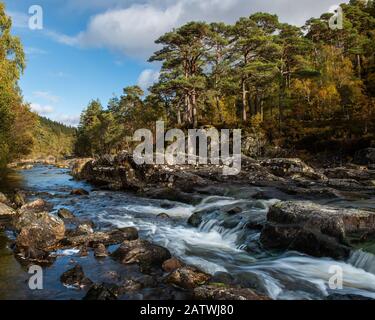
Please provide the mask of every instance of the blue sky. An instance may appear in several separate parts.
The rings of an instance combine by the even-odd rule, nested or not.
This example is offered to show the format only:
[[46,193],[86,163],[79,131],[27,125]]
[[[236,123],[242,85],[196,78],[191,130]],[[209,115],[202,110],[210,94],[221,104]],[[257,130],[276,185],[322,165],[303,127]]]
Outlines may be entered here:
[[[113,95],[120,95],[125,86],[138,84],[145,89],[158,77],[159,65],[147,63],[147,59],[158,47],[153,43],[157,37],[177,26],[192,20],[233,22],[241,16],[246,16],[257,11],[277,13],[283,21],[299,25],[312,16],[318,16],[340,2],[336,0],[5,0],[7,13],[13,17],[14,22],[13,33],[21,37],[27,57],[27,68],[21,79],[20,84],[25,100],[32,105],[33,110],[52,119],[72,125],[77,125],[81,111],[85,108],[90,100],[99,98],[104,106]],[[28,26],[29,8],[33,5],[39,5],[43,10],[43,30],[30,30]]]

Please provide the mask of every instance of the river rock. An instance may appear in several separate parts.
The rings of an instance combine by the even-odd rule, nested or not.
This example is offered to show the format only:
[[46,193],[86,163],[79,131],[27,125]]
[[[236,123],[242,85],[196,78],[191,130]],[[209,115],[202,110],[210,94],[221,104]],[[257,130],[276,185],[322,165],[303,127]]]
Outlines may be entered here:
[[101,300],[105,301],[112,300],[117,300],[117,296],[116,295],[113,291],[113,286],[108,285],[104,284],[96,284],[92,285],[83,299],[84,300],[96,300],[100,301]]
[[163,262],[162,267],[162,269],[166,272],[172,272],[179,268],[183,267],[185,265],[180,260],[174,257],[172,258],[167,260]]
[[85,195],[89,195],[89,192],[87,190],[80,188],[82,189],[73,189],[70,194],[73,195],[81,196]]
[[34,212],[35,213],[46,211],[50,211],[51,210],[53,206],[42,199],[37,199],[33,201],[25,204],[19,209],[19,213],[22,215]]
[[57,217],[52,215],[47,212],[27,212],[18,217],[15,223],[16,229],[20,230],[16,240],[16,244],[18,248],[26,248],[30,247],[38,249],[47,249],[56,245],[65,235],[65,226],[62,220]]
[[16,215],[16,211],[10,207],[5,204],[0,202],[0,225],[2,224],[6,224],[10,223],[12,218]]
[[151,243],[145,240],[138,239],[133,241],[124,241],[122,244],[112,255],[113,258],[120,261],[123,264],[131,264],[135,263],[140,265],[144,269],[148,269],[152,267],[157,267],[161,268],[163,262],[171,258],[171,254],[167,249],[157,245]]
[[266,248],[273,249],[285,249],[301,251],[310,255],[319,257],[326,256],[337,258],[342,258],[347,257],[350,252],[349,237],[356,236],[367,233],[371,233],[375,231],[375,212],[353,209],[348,209],[324,206],[310,202],[296,201],[297,202],[289,201],[275,204],[271,207],[267,216],[267,222],[261,233],[261,242]]
[[200,286],[194,289],[194,298],[198,300],[270,300],[270,298],[259,294],[250,289],[246,288],[236,288],[223,286],[209,285],[203,285],[205,286]]
[[4,194],[0,192],[0,203],[6,204],[10,201],[8,199]]
[[327,178],[323,174],[316,172],[313,168],[309,166],[300,159],[279,158],[270,159],[264,160],[260,162],[261,165],[269,170],[275,175],[281,177],[290,177],[298,175],[315,180],[324,180]]
[[211,276],[201,271],[197,268],[192,266],[185,266],[178,269],[169,274],[166,278],[166,282],[177,286],[186,289],[193,289],[198,286],[202,285],[206,283],[210,280]]
[[13,202],[17,208],[19,208],[23,206],[26,202],[24,193],[20,191],[16,191],[18,192],[15,192],[12,198]]
[[65,272],[61,275],[60,280],[64,285],[73,286],[79,288],[81,288],[92,284],[92,281],[86,277],[83,271],[83,267],[78,264],[71,269]]
[[81,175],[82,170],[87,163],[93,161],[93,159],[91,158],[81,158],[83,159],[79,159],[75,160],[72,166],[72,170],[71,173],[74,178],[79,179],[85,179]]
[[126,228],[118,229],[107,232],[96,232],[89,234],[68,237],[61,241],[60,245],[64,247],[73,247],[85,245],[92,248],[96,246],[101,243],[105,245],[113,245],[122,243],[124,241],[130,240],[134,240],[138,239],[138,232],[136,228],[131,227]]
[[355,154],[354,159],[354,161],[353,162],[360,165],[366,165],[375,164],[375,148],[368,148],[360,150]]
[[75,217],[73,213],[69,210],[64,208],[60,208],[62,209],[59,209],[57,215],[62,219],[74,219]]
[[98,258],[103,258],[108,256],[108,253],[106,247],[104,246],[105,245],[100,243],[100,244],[97,245],[94,250],[94,256]]

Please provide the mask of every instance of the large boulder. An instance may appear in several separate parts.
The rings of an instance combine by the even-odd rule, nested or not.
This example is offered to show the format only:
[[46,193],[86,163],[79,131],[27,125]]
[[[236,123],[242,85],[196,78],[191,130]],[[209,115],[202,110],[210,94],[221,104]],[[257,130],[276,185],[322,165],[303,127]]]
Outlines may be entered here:
[[192,266],[186,266],[177,269],[168,275],[166,279],[166,282],[177,286],[186,289],[193,289],[198,286],[205,284],[210,280],[211,276]]
[[290,201],[286,202],[279,202],[271,207],[267,216],[267,222],[264,227],[261,234],[261,242],[266,248],[273,249],[287,249],[300,251],[310,255],[319,257],[326,256],[337,258],[343,258],[348,256],[350,252],[350,238],[355,237],[361,237],[361,235],[375,232],[375,212],[355,209],[349,209],[324,206],[310,202],[296,201]]
[[34,212],[25,212],[17,218],[14,224],[15,228],[19,231],[16,241],[17,249],[31,248],[30,247],[41,250],[50,248],[56,245],[59,241],[63,239],[65,235],[65,226],[63,221],[57,217],[52,215],[47,212]]
[[203,285],[205,286],[200,286],[194,289],[194,298],[198,300],[231,300],[229,301],[238,300],[269,300],[271,299],[263,295],[257,293],[250,289],[246,288],[241,288],[231,287],[212,285]]
[[139,264],[144,271],[153,267],[161,268],[164,261],[165,261],[171,258],[171,255],[168,249],[162,247],[151,243],[145,240],[138,240],[132,241],[124,241],[122,244],[112,255],[113,258],[119,261],[123,264]]
[[360,150],[355,154],[354,159],[354,161],[353,162],[360,165],[366,165],[375,164],[375,148],[368,148]]

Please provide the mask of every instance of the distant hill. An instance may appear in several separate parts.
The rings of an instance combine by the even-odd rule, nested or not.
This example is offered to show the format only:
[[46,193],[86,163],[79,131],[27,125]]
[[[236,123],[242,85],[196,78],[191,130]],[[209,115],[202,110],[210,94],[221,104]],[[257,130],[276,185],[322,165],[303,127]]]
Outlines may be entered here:
[[45,157],[51,155],[57,158],[61,158],[63,157],[72,155],[73,151],[73,147],[76,137],[76,128],[64,125],[64,124],[54,121],[44,117],[39,116],[39,120],[37,124],[35,129],[34,140],[34,145],[31,153],[29,157],[36,158],[40,158]]

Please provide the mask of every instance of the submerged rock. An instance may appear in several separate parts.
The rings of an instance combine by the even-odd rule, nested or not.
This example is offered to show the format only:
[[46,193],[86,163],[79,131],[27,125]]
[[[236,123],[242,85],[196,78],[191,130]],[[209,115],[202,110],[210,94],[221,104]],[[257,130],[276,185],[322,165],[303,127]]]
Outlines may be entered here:
[[270,298],[259,294],[250,289],[246,288],[239,288],[222,286],[210,285],[204,285],[194,289],[194,298],[198,300],[270,300]]
[[348,256],[350,252],[350,245],[349,237],[355,235],[375,232],[375,212],[353,209],[348,209],[324,206],[310,202],[295,201],[297,202],[288,201],[290,202],[280,202],[271,207],[267,216],[267,222],[261,233],[261,242],[266,248],[273,249],[285,249],[301,251],[310,255],[319,257],[326,256],[337,258],[343,258]]
[[198,286],[202,285],[206,283],[210,280],[211,276],[201,271],[197,268],[192,266],[186,266],[177,269],[168,275],[166,279],[166,282],[177,286],[186,289],[192,289]]
[[168,249],[162,247],[151,243],[145,240],[138,240],[132,241],[124,241],[122,244],[112,255],[113,258],[120,261],[123,264],[131,264],[135,263],[140,265],[144,269],[148,269],[154,267],[161,268],[163,262],[171,258],[171,255]]

